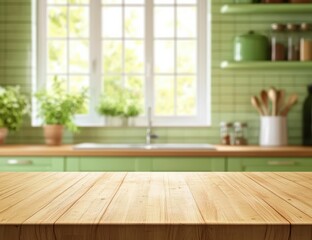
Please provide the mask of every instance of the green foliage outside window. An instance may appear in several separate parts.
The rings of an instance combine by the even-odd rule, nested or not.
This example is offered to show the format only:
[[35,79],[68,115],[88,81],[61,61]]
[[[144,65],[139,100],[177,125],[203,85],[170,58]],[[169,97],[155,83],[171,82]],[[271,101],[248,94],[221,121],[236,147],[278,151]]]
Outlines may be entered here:
[[28,99],[25,95],[21,94],[19,86],[11,86],[7,87],[0,87],[0,128],[7,128],[12,131],[14,131],[18,129],[21,125],[22,124],[24,115],[28,114],[30,109],[29,107],[29,103]]

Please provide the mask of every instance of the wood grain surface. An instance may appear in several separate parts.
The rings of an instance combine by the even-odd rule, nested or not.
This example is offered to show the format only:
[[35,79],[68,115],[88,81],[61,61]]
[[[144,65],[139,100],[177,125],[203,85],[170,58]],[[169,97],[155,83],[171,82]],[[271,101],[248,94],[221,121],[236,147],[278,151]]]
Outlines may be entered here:
[[86,156],[103,156],[136,157],[166,157],[164,156],[173,157],[312,157],[312,147],[295,146],[275,147],[245,146],[229,146],[215,145],[216,150],[183,149],[118,149],[80,150],[75,150],[72,145],[51,146],[43,145],[0,145],[0,156],[64,156],[62,157],[71,156],[81,157]]
[[0,173],[0,240],[11,240],[129,240],[205,240],[307,240],[312,239],[312,173],[170,173],[166,172],[150,173],[117,173]]

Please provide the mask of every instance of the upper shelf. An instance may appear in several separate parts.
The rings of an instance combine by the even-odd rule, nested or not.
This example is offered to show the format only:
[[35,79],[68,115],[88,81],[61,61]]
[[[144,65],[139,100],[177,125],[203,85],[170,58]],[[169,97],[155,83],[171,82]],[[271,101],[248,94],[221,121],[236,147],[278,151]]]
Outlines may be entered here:
[[307,62],[295,61],[278,61],[274,62],[270,61],[257,61],[243,62],[227,61],[223,61],[220,67],[223,69],[234,69],[232,70],[241,69],[252,69],[257,70],[255,69],[277,70],[281,69],[285,70],[304,69],[312,69],[312,61]]
[[294,4],[286,3],[284,4],[231,4],[223,5],[221,8],[220,12],[223,14],[247,14],[251,13],[256,14],[263,14],[268,13],[277,14],[281,14],[294,13],[292,14],[301,13],[312,13],[312,4]]

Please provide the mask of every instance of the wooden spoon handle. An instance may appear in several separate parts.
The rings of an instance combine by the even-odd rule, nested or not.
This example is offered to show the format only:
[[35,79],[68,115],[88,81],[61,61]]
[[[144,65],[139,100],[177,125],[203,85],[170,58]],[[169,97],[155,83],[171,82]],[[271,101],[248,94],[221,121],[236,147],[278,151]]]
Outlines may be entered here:
[[252,96],[254,97],[251,97],[251,103],[254,108],[258,111],[261,116],[264,115],[263,110],[262,112],[261,104],[259,100],[256,96]]
[[288,113],[292,107],[296,104],[298,99],[297,95],[294,95],[290,96],[290,97],[285,107],[281,112],[282,117],[283,116],[287,116]]

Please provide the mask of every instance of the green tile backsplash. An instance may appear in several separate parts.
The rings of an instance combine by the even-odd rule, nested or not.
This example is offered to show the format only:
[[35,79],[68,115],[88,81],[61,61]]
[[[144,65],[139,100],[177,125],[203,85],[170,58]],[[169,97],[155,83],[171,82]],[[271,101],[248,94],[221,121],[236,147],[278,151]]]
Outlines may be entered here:
[[[197,128],[157,128],[156,132],[160,137],[159,142],[198,142],[219,143],[219,122],[223,120],[230,121],[238,120],[248,122],[248,138],[250,143],[254,144],[258,143],[258,135],[259,117],[250,104],[250,96],[259,93],[261,89],[273,86],[284,89],[289,93],[296,92],[299,96],[299,102],[288,116],[289,130],[289,144],[301,144],[301,114],[302,102],[306,94],[305,86],[311,82],[312,70],[275,70],[271,71],[249,70],[223,70],[219,68],[221,60],[232,60],[233,36],[252,30],[266,34],[272,22],[291,22],[298,23],[306,21],[311,22],[310,14],[284,15],[223,15],[219,13],[221,5],[225,3],[232,3],[232,0],[212,0],[212,51],[211,56],[212,62],[211,77],[212,95],[211,99],[212,105],[212,126]],[[30,94],[32,77],[31,72],[31,0],[0,0],[0,85],[20,84],[24,92]],[[67,132],[64,138],[64,143],[81,142],[140,142],[144,141],[145,128],[130,128],[126,129],[116,128],[82,128],[80,134],[73,136]],[[6,143],[20,143],[24,144],[37,143],[43,143],[42,128],[34,128],[30,126],[30,120],[28,120],[24,127],[16,133],[11,133]]]

